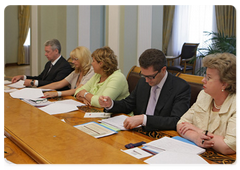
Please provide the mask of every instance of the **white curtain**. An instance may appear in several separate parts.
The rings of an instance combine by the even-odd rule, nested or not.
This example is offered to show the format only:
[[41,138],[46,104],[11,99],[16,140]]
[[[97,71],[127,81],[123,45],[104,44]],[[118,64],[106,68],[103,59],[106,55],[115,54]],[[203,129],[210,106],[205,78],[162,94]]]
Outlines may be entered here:
[[[178,56],[181,52],[182,47],[183,43],[187,42],[190,43],[200,43],[198,47],[200,48],[205,46],[204,41],[210,38],[205,36],[204,35],[203,31],[207,31],[212,32],[212,31],[216,32],[216,22],[215,11],[214,6],[210,5],[202,6],[204,5],[193,5],[189,6],[175,6],[175,11],[174,15],[173,24],[172,34],[169,43],[167,54],[173,56]],[[196,66],[196,70],[198,70],[201,66],[201,61],[197,61]],[[179,63],[176,60],[175,64]]]

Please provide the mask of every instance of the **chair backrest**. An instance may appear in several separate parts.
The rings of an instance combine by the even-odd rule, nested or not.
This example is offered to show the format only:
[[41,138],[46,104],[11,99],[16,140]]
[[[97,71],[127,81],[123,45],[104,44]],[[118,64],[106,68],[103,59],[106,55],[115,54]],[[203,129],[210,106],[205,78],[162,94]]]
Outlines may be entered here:
[[130,93],[134,90],[136,85],[137,85],[138,82],[141,77],[139,74],[141,70],[140,71],[140,67],[134,66],[130,69],[130,70],[127,76],[127,80],[129,88],[129,93]]
[[184,43],[182,47],[181,56],[182,59],[188,59],[194,57],[192,56],[196,56],[197,46],[198,48],[199,43]]
[[203,83],[202,81],[203,77],[201,76],[192,75],[180,73],[178,73],[175,75],[183,79],[188,82],[191,88],[191,95],[190,106],[196,102],[197,97],[199,93],[203,88]]

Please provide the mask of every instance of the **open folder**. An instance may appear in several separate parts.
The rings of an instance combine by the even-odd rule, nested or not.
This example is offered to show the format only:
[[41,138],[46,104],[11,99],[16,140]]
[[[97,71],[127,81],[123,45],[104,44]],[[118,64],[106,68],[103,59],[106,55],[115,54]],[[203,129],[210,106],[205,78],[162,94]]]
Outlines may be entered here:
[[155,147],[157,149],[156,152],[159,153],[158,151],[160,150],[165,151],[178,152],[192,154],[200,154],[206,151],[205,150],[205,149],[195,145],[191,144],[178,140],[171,138],[165,136],[161,138],[148,143],[144,145],[144,149],[147,150],[147,148],[151,148],[153,152]]

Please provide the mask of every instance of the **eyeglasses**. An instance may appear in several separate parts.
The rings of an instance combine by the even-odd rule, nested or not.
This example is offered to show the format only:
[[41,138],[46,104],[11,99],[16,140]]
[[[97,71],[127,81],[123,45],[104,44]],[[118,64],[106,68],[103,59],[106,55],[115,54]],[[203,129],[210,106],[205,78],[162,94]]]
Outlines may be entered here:
[[72,58],[71,57],[72,61],[77,61],[79,59],[77,58]]
[[159,71],[154,75],[149,76],[141,74],[141,70],[139,74],[141,77],[148,78],[150,80],[156,79],[155,78],[160,71]]
[[207,77],[207,74],[204,74],[204,78],[208,81],[211,79],[208,75]]

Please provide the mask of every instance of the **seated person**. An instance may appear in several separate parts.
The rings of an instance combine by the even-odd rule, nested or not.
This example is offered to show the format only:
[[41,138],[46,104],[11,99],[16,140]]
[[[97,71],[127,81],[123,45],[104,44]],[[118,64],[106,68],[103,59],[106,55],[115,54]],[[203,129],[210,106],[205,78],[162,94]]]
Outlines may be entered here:
[[202,81],[204,90],[199,93],[197,101],[193,105],[181,118],[177,125],[177,130],[180,135],[192,141],[201,147],[206,148],[212,148],[218,152],[225,154],[232,154],[236,153],[236,58],[233,54],[225,53],[217,53],[219,54],[214,54],[204,57],[203,61],[203,65],[207,67],[206,74]]
[[40,75],[38,76],[31,76],[19,75],[12,78],[12,83],[14,83],[20,80],[25,80],[24,85],[28,87],[29,86],[35,86],[39,87],[54,82],[59,81],[63,79],[72,72],[72,69],[70,65],[66,60],[66,59],[61,56],[61,47],[60,43],[57,39],[53,39],[46,42],[45,43],[45,55],[49,61],[46,64],[44,69]]
[[98,100],[101,95],[106,95],[115,100],[120,100],[128,96],[129,94],[127,81],[125,77],[117,67],[118,65],[116,56],[112,50],[108,47],[104,47],[96,50],[92,53],[92,57],[93,61],[92,64],[95,74],[86,84],[81,87],[77,89],[74,96],[79,100],[85,103],[85,104],[97,107],[101,107]]
[[188,110],[190,103],[190,86],[186,81],[167,72],[166,67],[166,58],[163,52],[157,49],[148,49],[141,54],[139,61],[141,72],[142,77],[135,88],[127,98],[120,101],[112,101],[108,96],[104,95],[99,98],[99,102],[102,107],[106,107],[104,111],[112,113],[124,113],[128,114],[133,111],[134,111],[135,116],[127,118],[124,122],[124,127],[127,129],[131,129],[141,125],[146,126],[143,128],[147,131],[158,130],[176,130],[176,125],[182,115]]
[[75,68],[75,70],[64,79],[60,81],[56,82],[43,86],[39,87],[42,89],[52,89],[57,90],[55,89],[60,89],[66,86],[70,86],[70,90],[67,90],[59,92],[45,92],[44,95],[47,99],[48,98],[59,96],[67,96],[74,95],[76,88],[78,88],[85,84],[94,74],[94,71],[91,65],[92,60],[90,51],[87,47],[80,46],[76,48],[70,53],[70,57]]

